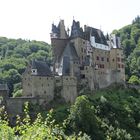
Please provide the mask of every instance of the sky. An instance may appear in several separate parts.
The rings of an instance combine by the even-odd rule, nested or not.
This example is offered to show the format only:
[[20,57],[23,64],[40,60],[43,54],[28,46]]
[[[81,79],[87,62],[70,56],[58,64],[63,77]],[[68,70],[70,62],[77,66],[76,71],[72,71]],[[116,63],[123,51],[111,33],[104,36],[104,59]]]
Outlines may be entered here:
[[53,23],[57,25],[60,19],[64,19],[66,28],[68,27],[71,28],[72,20],[80,21],[81,26],[87,25],[96,28],[101,29],[105,33],[111,33],[113,29],[118,29],[126,25],[131,24],[132,20],[138,15],[140,15],[140,0],[0,0],[0,36],[11,38],[16,38],[14,39],[20,38],[29,40],[33,40],[44,41],[50,43],[50,39],[51,25]]

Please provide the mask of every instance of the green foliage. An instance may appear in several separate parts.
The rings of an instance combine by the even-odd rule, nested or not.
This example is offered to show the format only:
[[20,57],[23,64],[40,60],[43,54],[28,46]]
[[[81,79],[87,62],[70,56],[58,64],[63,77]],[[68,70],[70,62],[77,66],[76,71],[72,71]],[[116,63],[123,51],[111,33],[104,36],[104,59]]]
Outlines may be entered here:
[[76,100],[75,104],[71,107],[70,114],[67,120],[67,127],[69,127],[69,130],[72,131],[72,130],[77,133],[80,131],[84,132],[91,136],[91,137],[97,139],[95,140],[99,140],[103,139],[103,134],[100,132],[97,120],[95,116],[95,110],[94,108],[85,95],[78,97]]
[[70,135],[69,136],[64,133],[64,128],[59,126],[60,125],[55,124],[55,120],[52,117],[52,110],[50,110],[45,121],[39,113],[36,118],[32,123],[30,117],[28,107],[28,103],[26,103],[25,106],[24,112],[25,116],[23,119],[18,115],[17,114],[16,125],[13,127],[8,126],[8,121],[4,120],[5,119],[0,118],[0,139],[13,140],[17,139],[24,140],[66,140],[64,139],[71,140],[90,140],[90,137],[85,134],[81,133],[80,133],[77,135],[74,134]]
[[136,85],[140,84],[140,80],[137,76],[133,75],[132,75],[129,80],[128,83],[132,84],[136,84]]
[[94,140],[94,139],[99,140],[97,139],[108,140],[139,140],[140,138],[139,128],[140,124],[140,119],[139,121],[140,115],[140,101],[139,103],[140,98],[140,94],[136,90],[132,89],[124,89],[124,87],[120,86],[117,87],[109,88],[105,90],[101,90],[99,91],[94,95],[93,96],[91,92],[89,95],[84,95],[77,98],[75,104],[71,107],[70,111],[70,115],[68,117],[65,122],[66,126],[68,132],[78,132],[80,131],[85,132]]
[[33,41],[18,39],[17,40],[13,39],[9,39],[2,37],[0,37],[0,59],[1,57],[0,66],[0,77],[1,81],[0,82],[7,82],[10,89],[10,93],[12,93],[14,89],[14,85],[20,82],[21,82],[21,76],[23,72],[24,72],[28,62],[33,59],[46,60],[48,60],[50,63],[52,58],[51,46],[44,42],[38,41]]
[[13,97],[21,97],[23,94],[22,95],[23,91],[22,89],[18,90],[13,94]]
[[[0,137],[1,139],[5,138],[10,140],[12,139],[31,140],[38,139],[40,140],[45,139],[50,140],[54,139],[63,140],[67,139],[68,140],[89,140],[90,138],[94,140],[140,140],[140,132],[139,134],[140,128],[140,96],[139,92],[133,89],[126,89],[122,86],[112,87],[114,88],[109,88],[102,90],[97,91],[96,93],[92,94],[92,92],[88,95],[83,95],[78,97],[75,102],[70,108],[70,110],[64,106],[60,106],[58,109],[56,108],[53,110],[48,111],[47,115],[44,117],[39,113],[36,117],[32,118],[29,116],[34,112],[31,112],[30,107],[28,110],[28,106],[31,107],[30,105],[26,103],[24,111],[24,117],[17,116],[16,123],[15,127],[10,127],[8,121],[7,116],[8,115],[4,113],[6,109],[2,108],[0,110]],[[34,106],[35,109],[38,105]],[[57,122],[55,119],[53,118],[57,118]]]
[[125,54],[126,66],[126,70],[127,80],[129,80],[129,78],[133,75],[138,76],[136,77],[140,78],[140,17],[138,16],[133,20],[132,24],[126,26],[118,30],[114,30],[113,33],[115,33],[120,36],[123,49]]

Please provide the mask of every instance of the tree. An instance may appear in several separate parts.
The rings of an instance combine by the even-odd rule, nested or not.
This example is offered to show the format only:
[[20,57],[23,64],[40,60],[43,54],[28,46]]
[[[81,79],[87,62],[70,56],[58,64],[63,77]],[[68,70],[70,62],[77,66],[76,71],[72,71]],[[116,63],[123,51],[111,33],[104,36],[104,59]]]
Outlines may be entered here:
[[92,139],[101,140],[101,139],[103,140],[104,138],[102,133],[99,129],[98,122],[95,116],[94,111],[95,113],[94,106],[92,106],[88,99],[85,95],[82,96],[78,97],[76,100],[75,104],[71,107],[70,112],[70,114],[67,120],[67,125],[70,130],[72,130],[77,133],[80,131],[84,132],[91,136]]
[[129,80],[128,82],[132,84],[138,84],[136,85],[140,84],[140,80],[137,76],[133,75],[132,75]]

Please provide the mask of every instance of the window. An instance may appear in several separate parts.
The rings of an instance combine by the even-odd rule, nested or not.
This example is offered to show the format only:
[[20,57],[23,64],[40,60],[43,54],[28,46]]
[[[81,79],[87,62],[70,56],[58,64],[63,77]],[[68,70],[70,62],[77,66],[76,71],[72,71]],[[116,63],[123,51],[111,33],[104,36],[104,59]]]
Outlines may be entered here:
[[104,61],[104,57],[102,57],[101,60]]
[[114,62],[115,61],[113,57],[112,61]]
[[80,70],[84,70],[84,66],[80,66]]
[[102,64],[102,68],[104,68],[104,64]]
[[33,69],[31,70],[32,74],[33,75],[37,75],[37,69]]
[[83,79],[85,79],[85,75],[83,74],[82,74],[79,76]]
[[100,64],[100,68],[104,68],[104,64]]
[[109,58],[107,58],[107,62],[109,62]]
[[120,64],[118,64],[118,68],[120,68]]
[[120,58],[118,56],[117,61],[120,62]]
[[124,58],[121,58],[121,62],[124,62]]
[[46,91],[44,91],[44,94],[46,94]]
[[124,65],[122,63],[122,68],[124,68]]
[[99,56],[98,57],[97,55],[96,60],[99,60]]

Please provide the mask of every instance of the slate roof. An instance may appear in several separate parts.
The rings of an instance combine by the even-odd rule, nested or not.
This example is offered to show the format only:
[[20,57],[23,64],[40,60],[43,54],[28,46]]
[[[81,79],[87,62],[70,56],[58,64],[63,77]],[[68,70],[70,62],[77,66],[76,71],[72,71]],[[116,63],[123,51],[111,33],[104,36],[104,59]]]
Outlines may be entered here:
[[0,91],[6,91],[4,90],[9,91],[9,89],[7,85],[8,84],[0,84]]
[[98,29],[90,27],[86,27],[85,36],[87,37],[84,39],[90,40],[90,37],[91,35],[95,37],[95,42],[98,43],[106,45],[108,45],[106,40],[105,36],[104,36],[102,31]]
[[47,63],[42,61],[34,60],[32,60],[31,65],[32,70],[33,69],[37,69],[37,76],[52,76],[52,73]]
[[80,28],[80,22],[78,20],[77,23],[74,19],[72,24],[71,31],[71,36],[69,37],[74,38],[79,37],[83,38],[83,30],[81,26]]
[[60,34],[60,30],[56,25],[52,24],[52,33]]
[[116,36],[116,47],[119,48],[120,48],[119,39],[120,38]]
[[65,49],[64,48],[63,56],[67,56],[74,60],[78,60],[78,58],[79,60],[78,55],[74,46],[74,43],[68,43]]
[[68,75],[70,72],[70,61],[78,61],[79,59],[79,58],[76,51],[73,43],[68,43],[64,51],[62,56],[63,58],[63,70],[62,71],[63,75]]
[[55,61],[54,59],[55,63],[56,61],[60,62],[60,60],[64,51],[65,48],[67,44],[68,40],[64,39],[57,39],[57,43],[59,44],[61,40],[61,45],[59,45],[53,48],[54,50],[53,49],[54,52]]

